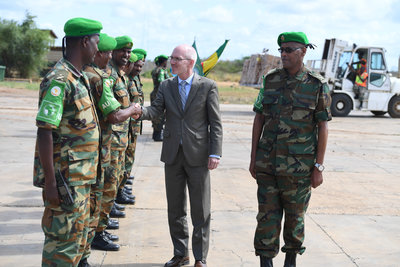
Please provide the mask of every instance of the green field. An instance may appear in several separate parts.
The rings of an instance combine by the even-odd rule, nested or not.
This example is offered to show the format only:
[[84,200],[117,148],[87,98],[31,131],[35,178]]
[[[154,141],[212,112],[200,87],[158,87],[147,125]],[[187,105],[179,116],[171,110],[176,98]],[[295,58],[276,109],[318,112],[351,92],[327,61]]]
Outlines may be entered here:
[[[249,87],[245,87],[239,86],[238,82],[233,81],[229,82],[225,81],[218,82],[217,80],[218,89],[219,87],[220,101],[221,103],[230,104],[252,104],[254,101],[258,93],[258,90]],[[30,82],[10,81],[0,81],[0,87],[15,88],[22,89],[35,90],[39,90],[39,82],[35,82],[29,83]],[[150,100],[150,93],[153,88],[152,80],[147,78],[142,79],[143,84],[143,88],[145,96],[145,100],[148,101]]]

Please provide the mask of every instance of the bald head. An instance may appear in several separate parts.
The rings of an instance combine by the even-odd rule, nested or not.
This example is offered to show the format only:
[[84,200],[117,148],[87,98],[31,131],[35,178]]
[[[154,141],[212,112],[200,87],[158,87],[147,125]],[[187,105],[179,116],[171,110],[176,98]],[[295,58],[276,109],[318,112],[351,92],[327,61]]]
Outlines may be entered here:
[[197,54],[195,49],[191,46],[186,44],[182,44],[182,45],[177,46],[173,51],[171,55],[171,61],[170,61],[173,73],[178,75],[181,79],[185,80],[190,76],[193,74],[193,68],[195,63],[197,59]]
[[190,59],[196,62],[197,58],[197,54],[194,48],[191,46],[187,44],[183,44],[178,46],[173,50],[177,50],[181,52],[184,56],[184,58]]

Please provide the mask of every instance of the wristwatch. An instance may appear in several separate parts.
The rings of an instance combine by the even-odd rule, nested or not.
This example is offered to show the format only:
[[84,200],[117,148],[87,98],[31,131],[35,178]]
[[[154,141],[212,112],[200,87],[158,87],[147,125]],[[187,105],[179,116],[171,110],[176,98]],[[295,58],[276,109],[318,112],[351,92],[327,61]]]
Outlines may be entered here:
[[317,170],[321,172],[324,171],[325,167],[321,164],[317,163],[316,162],[314,166],[318,169]]

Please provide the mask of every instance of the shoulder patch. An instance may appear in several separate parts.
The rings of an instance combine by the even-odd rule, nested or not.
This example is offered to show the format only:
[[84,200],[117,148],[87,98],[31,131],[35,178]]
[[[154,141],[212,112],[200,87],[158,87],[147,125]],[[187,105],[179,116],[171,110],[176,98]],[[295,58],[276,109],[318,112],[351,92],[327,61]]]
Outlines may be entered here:
[[58,127],[62,117],[63,109],[64,89],[66,85],[65,82],[61,82],[57,80],[52,80],[42,101],[37,115],[36,120],[48,123],[54,125]]

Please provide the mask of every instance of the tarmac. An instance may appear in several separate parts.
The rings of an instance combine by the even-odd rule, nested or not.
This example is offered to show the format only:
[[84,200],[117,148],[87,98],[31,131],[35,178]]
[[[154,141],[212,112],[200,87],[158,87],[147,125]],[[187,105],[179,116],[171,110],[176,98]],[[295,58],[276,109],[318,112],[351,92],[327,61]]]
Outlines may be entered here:
[[[345,267],[400,266],[400,119],[393,119],[388,116],[376,117],[365,111],[353,111],[348,117],[340,118],[335,117],[329,124],[329,139],[325,160],[324,183],[312,192],[311,202],[306,217],[306,252],[297,258],[297,266],[317,267]],[[40,266],[44,236],[41,227],[42,205],[41,190],[32,186],[33,159],[36,134],[35,118],[37,110],[37,92],[14,89],[0,88],[0,266]],[[257,215],[256,183],[248,171],[250,154],[252,125],[254,116],[251,105],[238,105],[222,104],[221,109],[224,133],[223,152],[220,166],[211,172],[212,192],[212,213],[210,246],[207,264],[212,267],[242,267],[259,266],[259,258],[254,255],[253,240]],[[143,134],[138,139],[135,165],[132,173],[135,177],[133,186],[137,204],[126,207],[127,218],[120,219],[120,229],[112,231],[120,237],[121,250],[117,252],[92,251],[89,262],[92,266],[103,266],[160,267],[174,255],[168,229],[163,164],[160,160],[161,143],[151,140],[152,129],[150,122],[144,122]],[[283,266],[284,254],[280,253],[274,260],[274,266]],[[193,266],[194,260],[190,250],[191,263],[187,266]],[[188,220],[191,232],[190,210],[188,211]]]

